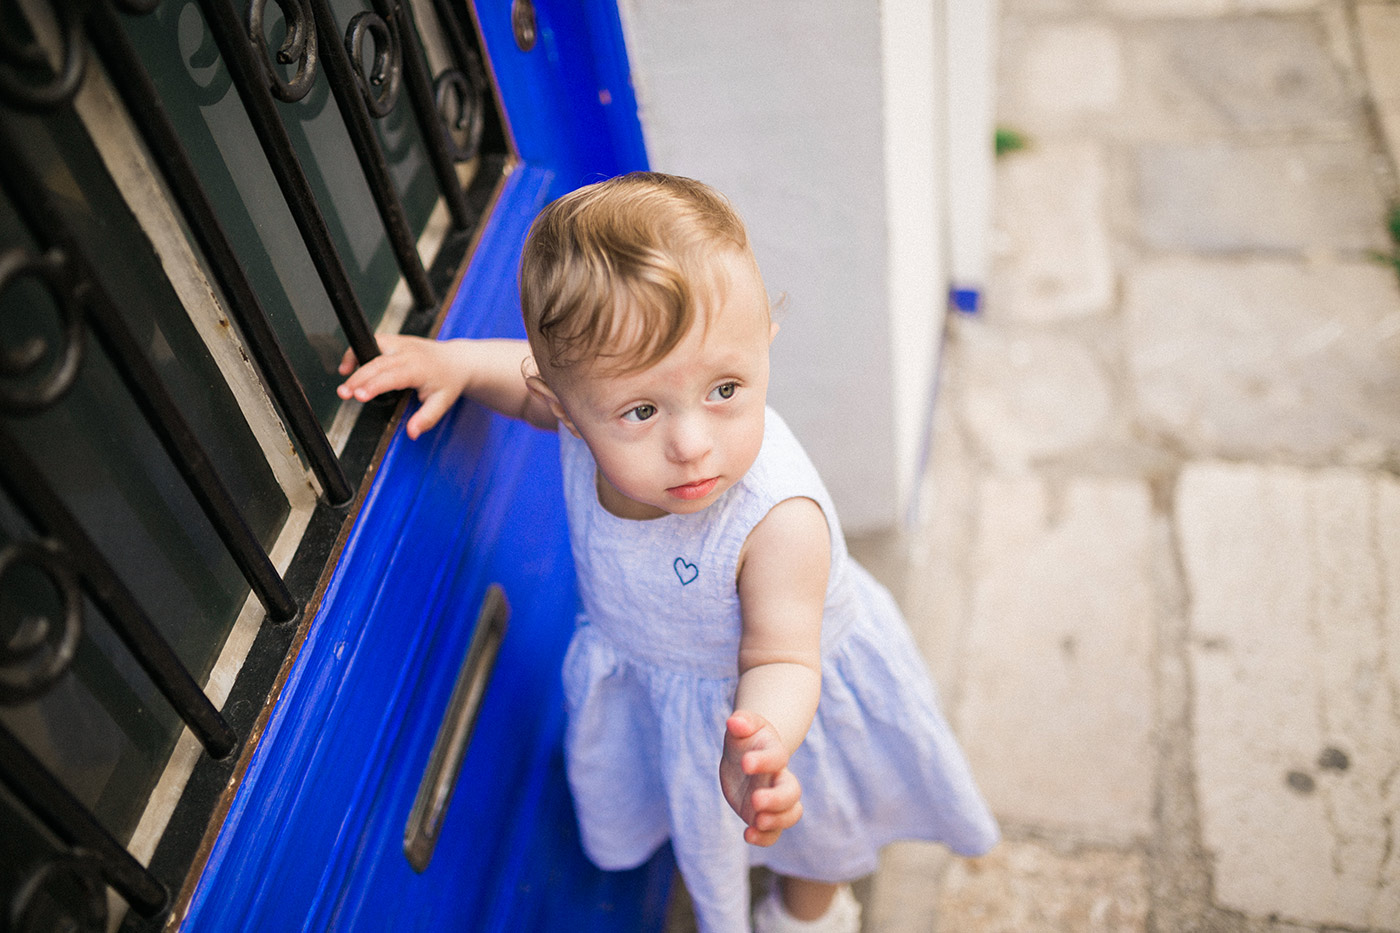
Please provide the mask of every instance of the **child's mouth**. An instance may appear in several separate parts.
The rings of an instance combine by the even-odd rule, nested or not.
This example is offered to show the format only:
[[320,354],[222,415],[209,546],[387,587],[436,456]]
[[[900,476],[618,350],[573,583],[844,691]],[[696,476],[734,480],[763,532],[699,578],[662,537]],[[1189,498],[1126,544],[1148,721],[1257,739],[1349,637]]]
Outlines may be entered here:
[[667,493],[684,500],[700,500],[710,493],[718,482],[718,478],[717,477],[668,488]]

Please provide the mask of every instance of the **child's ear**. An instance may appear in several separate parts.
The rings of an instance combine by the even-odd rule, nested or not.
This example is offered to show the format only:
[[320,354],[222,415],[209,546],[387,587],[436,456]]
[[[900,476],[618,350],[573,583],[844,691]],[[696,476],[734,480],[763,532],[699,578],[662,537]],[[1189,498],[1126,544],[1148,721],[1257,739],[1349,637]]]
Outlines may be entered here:
[[546,404],[556,419],[561,423],[576,437],[582,438],[579,432],[567,414],[555,393],[539,375],[531,375],[526,377],[527,389],[538,399]]
[[780,329],[778,322],[774,321],[770,325],[770,344],[772,343]]

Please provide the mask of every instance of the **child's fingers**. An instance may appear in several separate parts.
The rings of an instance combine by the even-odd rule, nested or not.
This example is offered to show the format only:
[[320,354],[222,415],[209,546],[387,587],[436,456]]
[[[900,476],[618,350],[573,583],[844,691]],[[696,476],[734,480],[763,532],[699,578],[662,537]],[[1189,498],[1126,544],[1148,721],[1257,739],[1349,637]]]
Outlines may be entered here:
[[803,814],[803,808],[800,802],[791,807],[780,812],[765,812],[757,815],[751,825],[755,829],[761,832],[780,832],[790,828],[800,821]]
[[451,406],[456,396],[446,391],[437,391],[427,396],[419,408],[410,418],[406,426],[406,431],[410,439],[416,440],[421,434],[430,429],[438,422]]
[[756,812],[782,812],[799,805],[801,797],[801,785],[790,772],[784,770],[770,786],[752,791],[751,802]]
[[337,387],[337,393],[342,399],[359,398],[359,392],[371,383],[387,366],[389,357],[381,356],[364,365],[353,369],[342,384]]
[[358,361],[353,349],[348,348],[343,355],[338,367],[339,374],[343,376],[348,376],[354,371],[357,365]]
[[[406,342],[421,338],[406,337],[401,335],[387,334],[375,337],[382,355],[387,355],[392,353]],[[359,363],[358,358],[352,348],[347,348],[338,366],[338,373],[343,376],[347,376],[354,372]]]
[[745,710],[738,710],[726,720],[726,729],[733,738],[742,740],[750,738],[761,729],[763,724],[757,717]]
[[781,814],[761,814],[754,822],[745,829],[744,836],[745,841],[758,846],[770,846],[776,842],[783,832],[795,825],[802,817],[802,808],[800,803],[795,807]]
[[771,746],[746,751],[741,760],[741,768],[745,774],[754,775],[767,773],[772,774],[776,773],[786,766],[789,758],[787,750],[778,743]]
[[364,365],[349,377],[338,392],[342,398],[352,398],[364,402],[384,393],[408,388],[421,388],[423,380],[418,368],[411,362],[399,356],[380,356]]
[[781,831],[761,831],[749,826],[744,833],[744,838],[746,842],[752,845],[763,847],[767,847],[773,845],[781,835]]

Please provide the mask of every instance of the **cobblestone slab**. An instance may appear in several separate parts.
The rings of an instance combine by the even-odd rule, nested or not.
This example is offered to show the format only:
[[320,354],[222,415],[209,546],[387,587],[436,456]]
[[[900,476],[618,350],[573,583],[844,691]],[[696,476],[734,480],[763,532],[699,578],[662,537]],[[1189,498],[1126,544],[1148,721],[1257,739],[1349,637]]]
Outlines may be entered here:
[[1100,364],[1083,344],[1071,338],[1040,334],[1011,335],[973,325],[959,329],[959,369],[967,385],[961,399],[963,417],[979,450],[1007,472],[1023,470],[1037,460],[1062,454],[1090,441],[1106,426],[1113,406],[1112,387]]
[[1140,147],[1137,159],[1138,235],[1144,244],[1155,248],[1204,252],[1273,251],[1339,251],[1360,254],[1387,248],[1381,197],[1364,148],[1356,143],[1332,142],[1246,144],[1212,141],[1201,143],[1149,143]]
[[[999,115],[1003,121],[1035,132],[1067,121],[1103,115],[1119,107],[1124,79],[1122,42],[1119,31],[1106,23],[1085,20],[1065,21],[1010,23],[999,37]],[[1045,94],[1045,87],[1057,88],[1057,94]]]
[[1278,260],[1226,261],[1174,258],[1143,263],[1128,275],[1125,290],[1129,366],[1142,423],[1194,453],[1235,457],[1286,455],[1312,462],[1331,460],[1360,465],[1380,462],[1400,451],[1400,296],[1393,271],[1375,263],[1301,264]]
[[1095,145],[1076,143],[1045,143],[1030,151],[1019,153],[1000,162],[997,174],[999,205],[994,221],[999,244],[996,268],[988,289],[988,313],[999,319],[1043,322],[1103,313],[1113,297],[1113,266],[1104,212],[1105,170],[1103,154]]
[[1232,5],[1230,0],[1103,0],[1103,7],[1110,13],[1127,18],[1181,17],[1209,17],[1218,16],[1230,11]]
[[949,933],[1134,933],[1147,930],[1148,899],[1142,861],[1136,853],[1096,850],[1063,855],[1034,843],[1007,842],[985,857],[953,863],[940,890],[937,930]]
[[1400,929],[1400,599],[1400,483],[1388,476],[1338,468],[1310,472],[1285,467],[1203,464],[1184,471],[1176,498],[1180,544],[1191,600],[1191,660],[1195,691],[1196,778],[1205,846],[1215,855],[1214,891],[1221,904],[1259,917],[1277,915],[1295,922],[1390,930]]
[[1095,839],[1124,843],[1149,832],[1154,765],[1152,669],[1153,629],[1149,548],[1151,508],[1146,484],[1131,481],[1079,480],[1052,495],[1040,481],[1028,478],[986,481],[981,489],[975,563],[976,581],[958,728],[978,780],[997,816],[1012,823],[1068,830]]
[[954,858],[944,846],[929,843],[901,842],[887,847],[881,854],[879,873],[872,879],[869,895],[863,906],[863,929],[872,933],[930,933],[938,928],[938,905],[933,893],[934,886]]
[[1105,10],[1124,17],[1213,17],[1229,14],[1309,12],[1327,6],[1327,0],[1100,0],[1099,5]]
[[1365,69],[1372,97],[1392,158],[1400,160],[1400,4],[1371,2],[1358,4],[1356,11]]
[[1326,8],[1330,5],[1328,0],[1235,0],[1233,10],[1243,13],[1285,13],[1308,12]]
[[[1344,80],[1327,28],[1315,18],[1254,16],[1227,20],[1170,21],[1132,30],[1125,41],[1126,108],[1122,116],[1138,135],[1160,135],[1193,130],[1214,135],[1308,133],[1362,140],[1365,129],[1360,101]],[[1120,126],[1100,128],[1122,133]]]

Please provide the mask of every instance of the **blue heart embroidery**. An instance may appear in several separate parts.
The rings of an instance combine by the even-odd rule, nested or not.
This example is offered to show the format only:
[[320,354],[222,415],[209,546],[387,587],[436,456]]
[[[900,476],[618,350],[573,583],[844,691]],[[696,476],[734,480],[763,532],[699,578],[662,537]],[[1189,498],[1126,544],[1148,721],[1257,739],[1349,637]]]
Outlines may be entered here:
[[682,585],[687,585],[695,580],[698,576],[699,571],[697,566],[686,561],[681,557],[677,557],[673,564],[674,570]]

